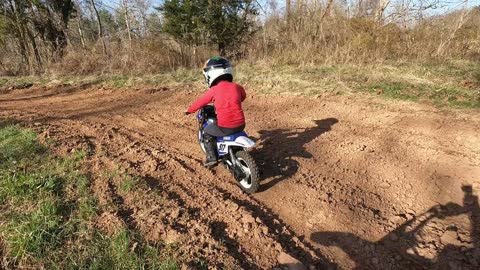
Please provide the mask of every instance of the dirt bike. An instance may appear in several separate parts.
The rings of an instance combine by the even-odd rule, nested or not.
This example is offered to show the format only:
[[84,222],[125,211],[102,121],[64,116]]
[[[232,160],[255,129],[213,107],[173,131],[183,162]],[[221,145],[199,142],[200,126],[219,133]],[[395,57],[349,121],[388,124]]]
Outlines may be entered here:
[[[222,137],[217,137],[217,148],[219,160],[220,163],[231,172],[243,191],[250,194],[256,192],[259,186],[259,171],[254,159],[246,150],[255,146],[255,143],[250,139],[244,131]],[[211,105],[207,105],[198,111],[196,116],[199,124],[198,133],[198,141],[203,152],[205,153],[205,146],[203,140],[205,127],[209,124],[217,121],[214,107]]]

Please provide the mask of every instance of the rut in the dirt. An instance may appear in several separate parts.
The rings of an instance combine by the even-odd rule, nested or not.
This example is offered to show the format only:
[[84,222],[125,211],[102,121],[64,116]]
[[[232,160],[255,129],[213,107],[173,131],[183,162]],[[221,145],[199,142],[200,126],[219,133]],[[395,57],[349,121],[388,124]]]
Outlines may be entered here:
[[[144,177],[150,189],[164,195],[169,201],[175,203],[169,207],[181,210],[183,221],[168,220],[169,213],[143,213],[149,208],[133,199],[123,198],[116,193],[117,188],[113,182],[108,182],[108,195],[118,207],[118,216],[132,229],[139,229],[148,237],[154,223],[150,222],[156,216],[160,219],[156,223],[163,224],[167,227],[159,230],[161,235],[149,240],[158,240],[164,237],[175,237],[181,239],[186,251],[193,261],[198,256],[207,258],[218,267],[225,265],[221,258],[231,256],[237,265],[245,269],[266,268],[276,264],[276,259],[280,253],[286,251],[301,259],[305,264],[319,267],[325,264],[325,260],[320,260],[319,253],[306,243],[302,243],[280,218],[247,196],[238,192],[236,196],[226,190],[239,188],[229,183],[223,187],[217,186],[215,175],[206,170],[207,175],[200,179],[194,173],[202,169],[198,160],[184,160],[181,154],[161,149],[159,150],[149,148],[148,142],[143,142],[138,134],[131,134],[126,130],[114,128],[104,124],[98,129],[88,126],[83,122],[71,122],[65,125],[75,128],[75,133],[81,138],[89,137],[90,142],[101,147],[102,155],[109,158],[115,163],[120,164],[131,173]],[[88,134],[104,134],[106,130],[108,135],[100,136],[99,142]],[[58,135],[62,133],[68,134],[73,132],[60,131],[61,126],[57,126],[54,132]],[[225,254],[218,254],[215,246],[223,246]],[[47,133],[52,133],[53,127],[49,125]],[[128,146],[120,151],[121,145]],[[177,175],[172,175],[172,171],[177,171]],[[101,140],[108,137],[108,142]],[[220,258],[216,263],[214,257]],[[181,217],[179,212],[175,218]],[[171,172],[165,176],[165,171]],[[174,154],[176,158],[169,158]],[[79,133],[82,129],[85,134]]]
[[[480,119],[470,112],[442,112],[424,105],[385,102],[359,96],[349,97],[334,96],[317,99],[250,95],[246,100],[247,132],[257,138],[258,146],[252,153],[263,170],[261,192],[252,196],[242,194],[229,173],[220,168],[210,171],[201,166],[202,155],[196,142],[194,119],[180,115],[192,98],[192,93],[162,88],[158,90],[138,91],[70,87],[66,89],[13,91],[3,96],[0,104],[1,116],[35,128],[46,138],[55,139],[59,152],[67,153],[79,149],[86,151],[96,179],[92,189],[101,202],[115,205],[104,217],[106,223],[124,222],[133,229],[141,231],[149,241],[181,242],[178,255],[188,267],[196,268],[195,258],[204,258],[214,267],[237,265],[246,269],[270,269],[278,265],[278,256],[284,251],[311,267],[350,269],[441,269],[445,266],[476,270],[480,262],[480,245],[476,228],[480,227],[478,201],[480,166]],[[106,169],[113,169],[118,165],[130,174],[141,176],[140,194],[121,191],[119,179],[105,179],[100,172]]]

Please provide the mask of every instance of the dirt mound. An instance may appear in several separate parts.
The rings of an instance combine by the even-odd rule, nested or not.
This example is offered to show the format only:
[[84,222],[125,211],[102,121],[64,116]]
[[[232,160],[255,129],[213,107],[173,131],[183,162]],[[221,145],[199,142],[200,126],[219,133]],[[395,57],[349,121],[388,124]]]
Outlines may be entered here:
[[[84,88],[49,89],[48,94],[34,87],[24,92],[13,91],[1,96],[0,117],[19,121],[34,128],[62,154],[81,149],[87,153],[88,167],[95,179],[92,189],[101,204],[107,206],[97,225],[107,232],[114,233],[118,222],[140,231],[149,242],[180,243],[177,254],[186,268],[201,268],[197,262],[202,257],[213,268],[237,265],[245,269],[270,269],[281,266],[284,257],[294,262],[299,259],[308,269],[447,269],[477,269],[480,262],[480,209],[476,195],[480,187],[480,120],[475,112],[443,111],[422,105],[374,100],[368,97],[325,97],[318,99],[250,95],[246,102],[247,132],[258,141],[258,147],[252,152],[262,171],[261,192],[251,196],[242,193],[224,168],[209,170],[201,166],[202,155],[196,142],[194,119],[181,114],[194,97],[191,93],[163,88],[144,91]],[[104,176],[106,171],[124,170],[128,175]],[[136,190],[128,189],[131,181],[136,185]],[[137,175],[140,179],[124,180]]]

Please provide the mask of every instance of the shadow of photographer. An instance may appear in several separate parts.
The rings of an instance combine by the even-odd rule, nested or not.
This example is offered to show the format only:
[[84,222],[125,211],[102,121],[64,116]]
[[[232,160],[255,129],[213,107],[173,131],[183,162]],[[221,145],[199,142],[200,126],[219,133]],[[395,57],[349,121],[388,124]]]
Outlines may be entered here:
[[[472,186],[468,185],[461,187],[464,193],[463,206],[451,202],[444,205],[436,205],[424,213],[404,223],[396,229],[378,241],[370,242],[350,233],[338,232],[319,232],[312,234],[311,240],[321,245],[340,247],[356,264],[355,269],[474,269],[480,269],[480,208],[477,196],[473,194]],[[467,214],[470,224],[470,239],[466,240],[462,233],[461,239],[458,225],[449,223],[445,229],[440,228],[438,220],[442,220],[448,217],[454,217]],[[423,252],[422,247],[432,248],[439,251],[436,256]],[[438,241],[431,240],[433,235],[437,233]],[[429,236],[423,229],[429,225]],[[425,242],[425,238],[431,239]]]

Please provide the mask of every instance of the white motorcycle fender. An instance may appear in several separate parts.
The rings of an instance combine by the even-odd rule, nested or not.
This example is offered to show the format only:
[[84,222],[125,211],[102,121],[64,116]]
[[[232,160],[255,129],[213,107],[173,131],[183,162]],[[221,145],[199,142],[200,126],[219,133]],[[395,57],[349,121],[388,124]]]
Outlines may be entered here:
[[240,136],[235,139],[235,143],[236,143],[244,147],[245,148],[251,148],[255,146],[255,142],[249,138],[244,136]]

